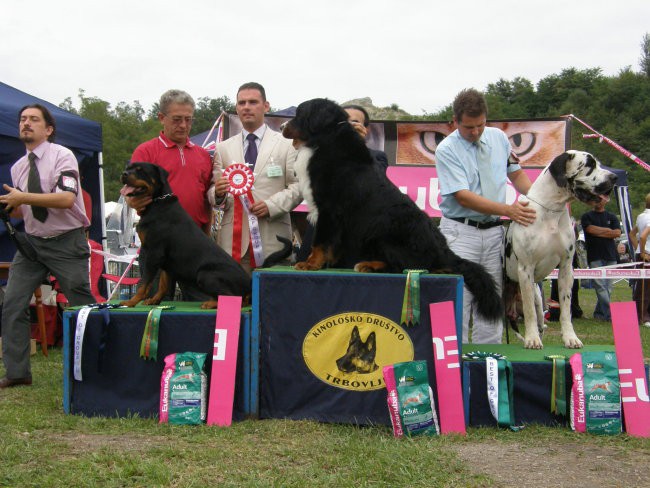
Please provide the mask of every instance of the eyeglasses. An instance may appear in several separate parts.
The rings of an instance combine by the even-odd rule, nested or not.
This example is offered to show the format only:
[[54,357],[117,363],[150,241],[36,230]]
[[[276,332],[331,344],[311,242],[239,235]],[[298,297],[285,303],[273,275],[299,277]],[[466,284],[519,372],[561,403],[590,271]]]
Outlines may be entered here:
[[170,118],[173,124],[175,125],[179,125],[183,123],[184,122],[189,125],[193,123],[195,119],[194,117],[173,116],[169,117],[167,114],[163,114],[167,117]]

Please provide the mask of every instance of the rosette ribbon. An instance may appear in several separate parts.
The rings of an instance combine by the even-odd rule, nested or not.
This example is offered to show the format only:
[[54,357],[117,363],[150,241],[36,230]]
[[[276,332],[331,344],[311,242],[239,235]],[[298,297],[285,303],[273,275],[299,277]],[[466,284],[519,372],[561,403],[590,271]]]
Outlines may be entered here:
[[251,245],[254,253],[251,257],[251,269],[262,264],[264,260],[264,256],[261,235],[257,218],[250,210],[254,202],[254,199],[251,191],[254,183],[254,177],[253,173],[247,165],[240,163],[233,163],[226,168],[223,172],[223,176],[227,178],[230,183],[229,192],[235,197],[234,208],[232,250],[232,256],[237,262],[241,262],[241,248],[243,217],[244,211],[246,212],[250,234]]

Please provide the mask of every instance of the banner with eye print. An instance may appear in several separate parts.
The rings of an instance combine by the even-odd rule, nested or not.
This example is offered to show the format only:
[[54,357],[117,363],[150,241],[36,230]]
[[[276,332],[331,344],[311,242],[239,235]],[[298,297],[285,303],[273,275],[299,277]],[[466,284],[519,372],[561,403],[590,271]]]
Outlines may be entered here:
[[[371,121],[366,141],[369,148],[384,151],[387,155],[389,163],[387,174],[391,181],[414,200],[423,211],[433,217],[440,217],[439,203],[440,199],[436,168],[435,152],[438,144],[455,129],[451,122],[405,121]],[[514,151],[520,159],[520,163],[532,181],[538,176],[542,169],[557,156],[569,148],[570,141],[571,119],[559,118],[520,120],[500,120],[488,121],[487,126],[500,128],[506,133]],[[230,113],[226,119],[224,134],[229,137],[240,132],[242,127],[237,115]],[[271,129],[279,131],[282,123],[291,117],[268,115],[265,121]],[[506,202],[511,204],[518,197],[515,189],[508,183]],[[300,211],[307,211],[305,204],[295,210]]]

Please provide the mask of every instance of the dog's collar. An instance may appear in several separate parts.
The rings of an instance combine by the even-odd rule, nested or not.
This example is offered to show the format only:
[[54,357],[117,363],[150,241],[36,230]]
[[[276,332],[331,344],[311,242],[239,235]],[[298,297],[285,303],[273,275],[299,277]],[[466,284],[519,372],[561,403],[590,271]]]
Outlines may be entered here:
[[167,193],[169,194],[162,195],[153,199],[153,201],[159,201],[164,200],[173,196],[175,195],[172,193]]
[[539,202],[528,195],[526,195],[527,199],[532,201],[546,210],[550,212],[558,213],[562,213],[566,210],[566,206],[561,207],[563,208],[557,209],[551,209],[544,205]]

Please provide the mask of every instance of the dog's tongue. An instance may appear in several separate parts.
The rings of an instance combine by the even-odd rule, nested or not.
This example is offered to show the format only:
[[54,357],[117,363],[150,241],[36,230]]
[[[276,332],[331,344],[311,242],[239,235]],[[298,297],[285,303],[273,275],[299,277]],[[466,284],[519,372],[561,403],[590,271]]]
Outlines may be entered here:
[[607,195],[601,195],[601,203],[602,201],[605,205],[606,204],[610,201],[610,197],[608,193]]
[[135,192],[136,189],[137,188],[126,185],[124,185],[120,191],[120,194],[124,196],[127,196],[134,192]]

